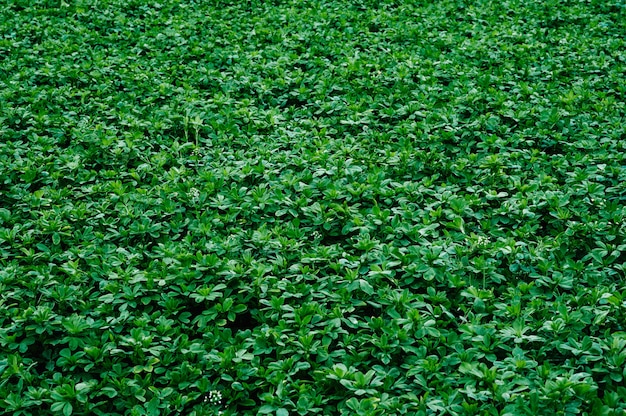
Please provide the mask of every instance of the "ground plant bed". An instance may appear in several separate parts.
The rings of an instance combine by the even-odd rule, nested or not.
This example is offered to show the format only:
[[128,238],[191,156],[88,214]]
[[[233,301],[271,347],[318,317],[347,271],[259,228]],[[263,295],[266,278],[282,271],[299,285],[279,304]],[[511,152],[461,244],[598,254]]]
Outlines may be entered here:
[[362,416],[427,415],[625,415],[626,403],[626,3],[622,0],[353,0],[240,0],[1,0],[0,5],[0,415],[185,415]]

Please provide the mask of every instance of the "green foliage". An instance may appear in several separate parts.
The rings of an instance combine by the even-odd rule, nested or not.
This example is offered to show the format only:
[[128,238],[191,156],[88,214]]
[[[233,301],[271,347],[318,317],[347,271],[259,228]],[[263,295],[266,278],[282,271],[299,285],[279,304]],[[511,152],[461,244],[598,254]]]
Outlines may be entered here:
[[350,415],[576,415],[618,415],[626,412],[626,207],[626,82],[626,9],[622,1],[317,1],[179,1],[7,0],[0,9],[0,409],[0,413],[16,415]]

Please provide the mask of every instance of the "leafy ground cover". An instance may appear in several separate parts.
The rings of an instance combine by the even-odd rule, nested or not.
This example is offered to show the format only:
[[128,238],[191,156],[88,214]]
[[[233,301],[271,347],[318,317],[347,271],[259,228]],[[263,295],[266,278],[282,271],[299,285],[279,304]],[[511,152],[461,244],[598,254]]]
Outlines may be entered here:
[[616,0],[564,1],[279,1],[7,0],[0,11],[0,413],[16,415],[310,415],[542,415],[620,415],[626,412],[625,153],[626,3]]

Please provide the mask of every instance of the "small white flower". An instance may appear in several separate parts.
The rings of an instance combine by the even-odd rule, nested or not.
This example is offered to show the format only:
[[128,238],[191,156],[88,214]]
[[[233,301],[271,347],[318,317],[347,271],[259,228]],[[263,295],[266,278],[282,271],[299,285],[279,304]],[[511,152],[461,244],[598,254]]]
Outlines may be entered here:
[[485,248],[490,242],[489,238],[482,236],[476,236],[474,241],[472,245],[475,248]]
[[220,391],[214,390],[209,392],[207,396],[205,397],[204,401],[209,403],[213,405],[219,404],[221,402],[222,398],[222,394]]
[[196,201],[198,200],[200,196],[200,192],[197,188],[193,187],[189,190],[189,195],[191,196],[192,200]]

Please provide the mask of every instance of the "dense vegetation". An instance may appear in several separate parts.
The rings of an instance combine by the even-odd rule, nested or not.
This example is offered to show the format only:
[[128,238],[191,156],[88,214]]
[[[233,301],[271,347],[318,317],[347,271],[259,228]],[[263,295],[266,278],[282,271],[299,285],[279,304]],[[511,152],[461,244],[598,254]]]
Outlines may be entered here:
[[0,12],[0,413],[10,415],[278,415],[623,415],[626,411],[626,107],[626,3],[620,0],[384,1],[293,0],[287,1],[2,0]]

